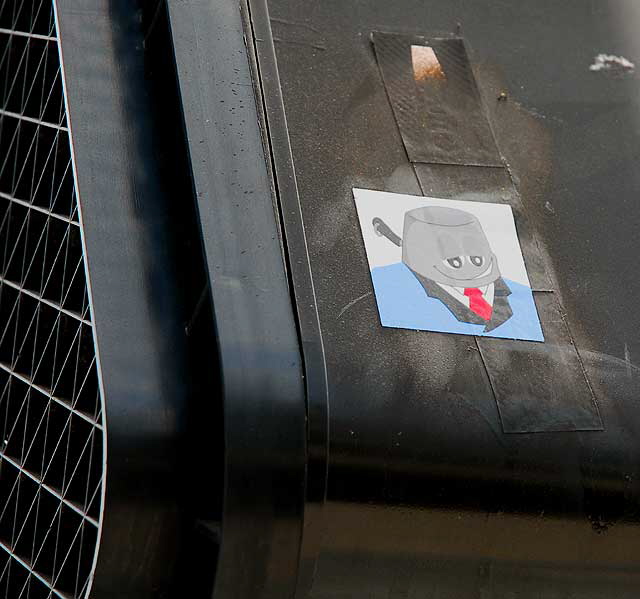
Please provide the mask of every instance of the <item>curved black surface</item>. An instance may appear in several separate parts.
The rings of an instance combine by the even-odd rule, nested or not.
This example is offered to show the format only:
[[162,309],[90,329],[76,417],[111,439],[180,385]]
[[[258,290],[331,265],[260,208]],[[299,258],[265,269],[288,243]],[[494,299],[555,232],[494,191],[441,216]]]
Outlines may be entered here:
[[319,323],[316,294],[310,268],[306,236],[289,140],[289,136],[266,1],[247,3],[246,18],[254,43],[248,46],[248,51],[255,61],[254,78],[261,83],[257,91],[264,105],[263,125],[269,142],[274,184],[282,217],[283,239],[287,252],[288,266],[292,281],[304,364],[307,411],[307,456],[304,522],[297,575],[296,596],[302,596],[309,591],[313,578],[325,528],[324,511],[327,489],[329,418],[327,371],[324,346]]
[[[150,51],[159,13],[155,4],[104,0],[58,0],[57,9],[84,243],[86,252],[101,383],[106,409],[106,491],[97,566],[91,597],[145,598],[167,596],[175,583],[177,560],[185,537],[194,517],[193,471],[202,476],[201,456],[190,452],[184,438],[187,425],[187,407],[195,400],[213,403],[216,398],[210,385],[206,397],[198,396],[208,375],[196,372],[188,361],[194,345],[188,333],[205,282],[198,234],[193,222],[194,207],[184,154],[175,156],[180,143],[179,113],[172,112],[171,88],[160,84],[164,77]],[[222,436],[220,419],[209,422],[209,452]],[[206,456],[207,467],[216,478],[215,457]],[[215,350],[209,337],[207,350],[215,364]],[[201,496],[210,486],[197,480]],[[196,324],[206,331],[206,322]],[[189,580],[179,588],[189,589]]]
[[263,145],[239,3],[229,0],[195,3],[170,0],[168,5],[190,157],[211,290],[218,348],[225,430],[224,496],[214,598],[250,599],[291,597],[295,589],[305,494],[306,444],[306,412],[303,367],[276,206]]
[[[599,52],[619,54],[634,62],[640,58],[635,32],[640,16],[634,2],[580,3],[420,2],[299,2],[268,0],[277,64],[261,59],[260,46],[270,28],[263,25],[257,44],[266,106],[277,66],[307,246],[287,236],[291,262],[309,257],[328,371],[330,449],[327,503],[324,512],[325,532],[309,597],[320,599],[380,597],[589,598],[635,597],[638,591],[640,414],[635,404],[640,390],[638,319],[633,261],[619,261],[637,241],[638,179],[633,169],[640,146],[637,115],[640,81],[637,72],[594,72],[588,68]],[[449,175],[412,168],[407,159],[370,44],[370,32],[383,30],[424,35],[455,33],[464,37],[497,140],[522,199],[523,209],[545,247],[554,291],[572,335],[563,343],[575,345],[602,415],[604,431],[504,435],[484,364],[469,337],[380,328],[351,191],[352,186],[415,194],[444,192]],[[536,371],[505,371],[506,380],[521,377],[535,383]],[[270,127],[271,144],[286,143],[286,136]],[[466,193],[487,193],[470,179]],[[509,195],[509,190],[498,186],[489,193]],[[284,231],[291,216],[283,209]]]
[[[640,18],[635,2],[583,3],[420,2],[254,0],[245,12],[236,2],[166,2],[175,55],[152,59],[152,33],[164,19],[163,3],[135,7],[118,0],[58,0],[70,113],[107,418],[108,472],[103,535],[94,596],[147,597],[184,594],[192,579],[205,580],[192,595],[225,598],[451,597],[489,599],[636,598],[639,580],[640,448],[637,285],[631,253],[636,239],[639,75],[635,72],[590,71],[595,54],[610,52],[640,63],[635,31]],[[552,291],[538,297],[539,306],[553,297],[555,318],[569,325],[558,349],[574,344],[604,421],[604,431],[504,435],[481,349],[471,338],[380,327],[351,191],[353,186],[414,194],[500,196],[506,201],[520,200],[512,188],[485,176],[408,162],[369,38],[373,30],[435,35],[454,32],[464,38],[497,143],[521,198],[521,210],[541,240]],[[183,109],[158,91],[172,90],[174,59]],[[505,381],[534,381],[539,372],[503,370]],[[195,194],[201,240],[188,213]],[[208,313],[214,318],[216,344],[209,343]],[[224,455],[221,446],[221,403],[224,417]],[[186,432],[203,442],[180,442]],[[178,577],[172,564],[183,551]]]

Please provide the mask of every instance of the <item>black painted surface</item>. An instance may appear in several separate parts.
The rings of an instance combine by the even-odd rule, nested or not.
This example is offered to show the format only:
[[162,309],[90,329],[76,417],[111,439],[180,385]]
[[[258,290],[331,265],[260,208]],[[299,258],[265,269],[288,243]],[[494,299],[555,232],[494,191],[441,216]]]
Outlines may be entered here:
[[[186,2],[171,0],[167,3],[181,95],[185,128],[213,308],[219,363],[211,356],[210,368],[220,368],[220,387],[210,390],[211,397],[221,396],[224,416],[224,484],[219,555],[210,555],[209,568],[217,568],[213,594],[216,599],[279,599],[292,596],[295,587],[305,496],[306,452],[306,411],[303,366],[277,211],[259,121],[261,104],[256,102],[240,7],[234,0],[211,2]],[[217,474],[204,469],[204,477]]]
[[[589,71],[595,53],[614,52],[640,62],[635,35],[640,15],[634,4],[445,2],[311,1],[270,0],[272,41],[263,0],[254,0],[244,28],[235,2],[168,2],[183,112],[159,90],[173,90],[171,69],[158,79],[159,57],[149,63],[149,38],[143,22],[162,24],[165,13],[132,9],[129,3],[60,1],[72,125],[108,417],[109,465],[104,531],[94,596],[142,597],[210,595],[217,566],[214,597],[411,598],[636,598],[639,586],[640,443],[637,287],[632,253],[637,234],[638,74]],[[580,360],[571,355],[571,374],[584,367],[604,421],[604,431],[504,435],[486,363],[492,361],[513,390],[503,396],[507,403],[535,384],[537,374],[493,354],[484,362],[472,337],[380,328],[351,192],[353,186],[416,194],[446,189],[464,194],[472,183],[477,194],[496,194],[514,206],[533,283],[560,304]],[[411,167],[404,149],[370,41],[372,30],[464,37],[495,136],[513,178],[451,175],[447,167]],[[196,196],[201,230],[181,211]],[[186,275],[185,259],[201,260],[200,232],[207,264]],[[562,383],[583,398],[591,392],[568,376]],[[220,397],[224,400],[225,453],[221,445]],[[216,346],[206,316],[215,314]],[[181,442],[187,432],[201,441]],[[182,552],[179,576],[173,566]]]
[[[175,590],[179,557],[188,553],[185,536],[196,527],[195,517],[219,517],[222,474],[220,468],[222,432],[220,405],[214,388],[216,352],[213,334],[195,206],[181,128],[175,79],[165,57],[168,38],[161,3],[97,0],[57,0],[58,19],[76,170],[100,373],[104,395],[107,454],[104,509],[92,598],[146,599],[169,596]],[[208,421],[206,443],[201,445],[187,437],[200,429],[193,422]],[[181,578],[177,596],[192,595],[193,571]],[[202,308],[197,299],[203,294],[207,300]],[[206,512],[199,507],[204,499],[208,504]],[[209,477],[201,476],[205,466]]]
[[[299,586],[299,598],[309,586],[314,599],[381,597],[578,598],[636,597],[638,591],[640,415],[635,404],[640,387],[637,291],[633,252],[640,214],[636,198],[640,183],[635,167],[640,149],[638,73],[593,72],[588,68],[597,53],[609,52],[639,61],[640,47],[635,40],[640,11],[634,2],[591,3],[439,1],[295,2],[270,0],[271,24],[328,370],[330,455],[323,539],[315,573]],[[529,222],[542,242],[554,295],[563,311],[603,417],[604,431],[503,435],[488,377],[471,338],[380,328],[351,192],[353,186],[420,195],[420,186],[406,156],[369,39],[374,29],[430,36],[456,32],[464,37],[498,145],[509,166]],[[523,370],[504,373],[531,385],[538,373]],[[292,259],[304,258],[304,247],[291,243],[287,240]],[[290,196],[279,199],[285,206],[296,200]],[[268,44],[258,41],[258,58]]]

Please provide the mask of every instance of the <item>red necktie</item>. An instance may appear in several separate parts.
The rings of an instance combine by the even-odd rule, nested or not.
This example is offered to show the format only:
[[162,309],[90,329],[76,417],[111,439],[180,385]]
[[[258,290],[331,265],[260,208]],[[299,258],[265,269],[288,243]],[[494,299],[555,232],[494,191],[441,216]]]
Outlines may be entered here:
[[481,290],[477,288],[465,288],[464,291],[465,296],[469,297],[469,306],[470,310],[485,320],[490,320],[492,313],[492,306],[483,298],[483,294]]

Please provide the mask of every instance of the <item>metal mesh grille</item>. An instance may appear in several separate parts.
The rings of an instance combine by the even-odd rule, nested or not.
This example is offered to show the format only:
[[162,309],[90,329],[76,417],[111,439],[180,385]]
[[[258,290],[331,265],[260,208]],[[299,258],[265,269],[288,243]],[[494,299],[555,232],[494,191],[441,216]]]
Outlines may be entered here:
[[100,397],[74,183],[52,0],[0,0],[0,431],[0,598],[85,597],[91,576],[99,527],[103,453]]

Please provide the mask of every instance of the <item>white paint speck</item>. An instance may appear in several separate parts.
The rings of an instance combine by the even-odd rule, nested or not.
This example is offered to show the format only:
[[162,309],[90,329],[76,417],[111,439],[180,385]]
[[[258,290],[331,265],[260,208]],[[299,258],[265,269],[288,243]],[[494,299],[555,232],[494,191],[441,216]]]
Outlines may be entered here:
[[624,353],[628,378],[632,378],[632,365],[630,357],[630,354],[627,343],[625,341],[624,348]]
[[595,56],[593,64],[589,65],[589,70],[596,72],[601,71],[615,70],[620,71],[633,71],[636,65],[625,57],[602,53]]

